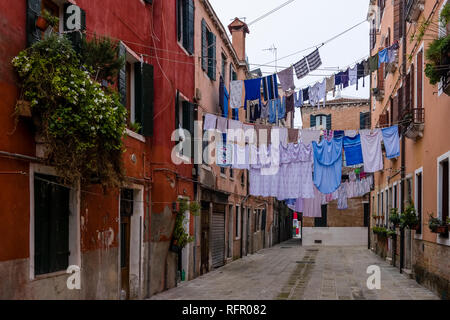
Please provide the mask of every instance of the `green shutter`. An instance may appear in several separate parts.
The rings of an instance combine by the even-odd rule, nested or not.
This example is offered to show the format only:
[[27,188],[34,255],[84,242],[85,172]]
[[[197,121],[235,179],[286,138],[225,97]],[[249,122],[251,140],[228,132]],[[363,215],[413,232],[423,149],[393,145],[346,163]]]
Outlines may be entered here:
[[[66,34],[66,36],[72,43],[74,50],[78,53],[82,52],[81,51],[83,39],[86,36],[81,32],[86,30],[86,12],[82,9],[80,7],[81,17],[81,28],[79,32],[70,32]],[[67,29],[66,23],[68,19],[67,9],[70,5],[74,5],[70,3],[66,3],[65,2],[63,11],[64,10],[63,14],[64,24],[63,22],[64,31],[71,31]]]
[[186,48],[189,53],[192,54],[194,53],[194,27],[195,23],[194,18],[194,0],[187,0],[186,7],[187,5],[187,17],[186,17],[188,33],[187,31],[187,44]]
[[174,109],[174,113],[175,129],[176,131],[179,127],[180,122],[179,115],[179,92],[177,89],[176,94],[175,105]]
[[326,122],[327,130],[331,130],[332,126],[331,117],[332,117],[330,113],[329,115],[326,116]]
[[208,32],[206,25],[206,23],[204,19],[202,19],[202,68],[205,72],[207,70],[208,62],[208,58],[207,60],[208,54],[208,40],[207,36]]
[[41,32],[36,26],[36,21],[41,12],[41,0],[27,0],[26,17],[27,46],[30,46],[41,39]]
[[[127,99],[126,84],[126,64],[124,64],[122,68],[120,70],[119,69],[117,87],[118,85],[118,91],[120,95],[120,101],[124,107],[125,106],[126,106]],[[118,48],[119,52],[119,56],[126,56],[126,49],[123,43],[121,42],[120,41]]]
[[154,126],[153,127],[154,107],[154,71],[153,66],[149,64],[143,63],[142,66],[142,95],[141,93],[142,101],[142,107],[141,111],[142,121],[142,134],[147,137],[153,136]]
[[312,128],[316,126],[316,119],[315,115],[310,115],[310,128]]
[[216,80],[216,37],[212,32],[208,32],[208,75],[212,80]]

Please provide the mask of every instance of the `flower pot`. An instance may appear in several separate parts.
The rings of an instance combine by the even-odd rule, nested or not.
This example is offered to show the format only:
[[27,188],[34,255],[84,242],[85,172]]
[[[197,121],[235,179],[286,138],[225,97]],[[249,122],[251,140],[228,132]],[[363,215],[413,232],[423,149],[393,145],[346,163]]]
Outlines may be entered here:
[[23,117],[30,117],[32,116],[31,111],[31,104],[29,101],[23,100],[18,100],[16,104],[16,114]]
[[48,27],[48,23],[47,20],[46,20],[42,17],[38,17],[36,23],[36,27],[40,29],[41,31],[45,31]]
[[448,233],[448,227],[446,226],[438,226],[436,229],[437,233],[444,235]]

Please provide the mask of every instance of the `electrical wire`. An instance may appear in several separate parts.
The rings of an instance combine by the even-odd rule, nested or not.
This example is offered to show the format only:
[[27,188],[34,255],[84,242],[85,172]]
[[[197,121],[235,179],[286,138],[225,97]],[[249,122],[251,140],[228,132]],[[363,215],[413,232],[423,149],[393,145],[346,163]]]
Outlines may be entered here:
[[274,13],[291,3],[295,1],[296,0],[289,0],[277,7],[264,14],[256,19],[247,24],[247,26],[249,26],[261,20]]

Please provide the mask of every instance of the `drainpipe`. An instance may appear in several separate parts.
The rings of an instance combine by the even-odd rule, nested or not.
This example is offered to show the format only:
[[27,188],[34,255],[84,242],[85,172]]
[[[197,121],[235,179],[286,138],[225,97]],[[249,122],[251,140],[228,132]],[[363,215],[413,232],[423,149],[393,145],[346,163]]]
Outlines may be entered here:
[[[406,72],[406,43],[407,45],[406,38],[406,4],[405,0],[402,0],[403,9],[402,12],[403,35],[402,40],[402,79],[405,84]],[[401,199],[402,209],[404,208],[405,188],[405,150],[406,146],[405,143],[405,139],[404,132],[406,128],[402,127],[401,152]],[[402,225],[400,228],[400,264],[399,268],[401,274],[404,264],[404,229]],[[404,99],[408,93],[406,91],[406,86],[403,86],[404,93],[403,95]],[[402,109],[405,107],[404,104]]]

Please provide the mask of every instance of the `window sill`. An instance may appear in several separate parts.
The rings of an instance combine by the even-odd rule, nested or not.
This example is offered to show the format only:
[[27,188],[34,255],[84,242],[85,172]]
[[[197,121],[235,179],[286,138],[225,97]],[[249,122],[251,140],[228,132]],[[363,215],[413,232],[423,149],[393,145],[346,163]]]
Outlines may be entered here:
[[59,271],[51,273],[39,275],[35,275],[32,281],[37,281],[52,278],[59,277],[65,275],[69,275],[66,270],[63,270]]
[[177,42],[178,46],[180,47],[187,56],[193,56],[193,54],[190,54],[178,40]]
[[144,143],[146,142],[146,141],[145,137],[127,128],[126,131],[127,136],[131,137],[135,139]]

